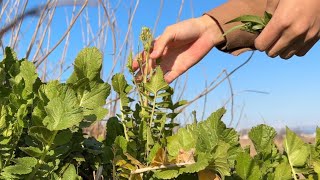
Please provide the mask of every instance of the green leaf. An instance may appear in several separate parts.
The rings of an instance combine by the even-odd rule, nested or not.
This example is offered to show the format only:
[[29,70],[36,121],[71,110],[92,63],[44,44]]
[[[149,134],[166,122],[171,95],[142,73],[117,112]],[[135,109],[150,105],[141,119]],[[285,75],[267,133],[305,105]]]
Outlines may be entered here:
[[18,158],[13,160],[16,164],[14,165],[5,167],[2,171],[9,174],[17,174],[19,175],[28,174],[32,172],[32,168],[36,166],[37,162],[37,159],[30,157],[24,157],[22,158]]
[[107,98],[110,93],[110,89],[111,89],[110,85],[106,83],[90,83],[90,89],[86,89],[83,94],[80,100],[80,106],[84,107],[91,110],[95,108],[103,106],[107,102],[105,102]]
[[290,165],[286,162],[284,162],[280,164],[276,167],[275,172],[274,180],[291,180],[292,178],[291,170],[290,169]]
[[250,155],[244,152],[240,153],[239,153],[236,159],[236,165],[235,167],[237,175],[239,175],[242,179],[251,180],[256,180],[261,178],[261,173],[258,166],[255,163],[251,158]]
[[20,69],[20,73],[15,77],[15,81],[18,82],[23,78],[25,82],[25,87],[24,91],[25,97],[33,92],[33,86],[35,82],[38,77],[37,72],[36,74],[36,69],[33,63],[26,60],[23,60],[21,63]]
[[169,155],[175,157],[179,154],[179,150],[189,151],[190,149],[195,148],[196,140],[196,139],[193,133],[187,129],[185,128],[180,128],[176,134],[167,138],[167,148]]
[[81,51],[80,52],[76,58],[74,64],[74,71],[71,76],[67,81],[67,83],[74,83],[84,78],[88,78],[90,82],[91,81],[101,81],[100,77],[100,73],[102,66],[102,55],[100,51],[96,48],[92,47],[93,48],[86,48]]
[[156,171],[154,174],[154,176],[158,179],[171,179],[175,178],[179,176],[179,171],[175,169],[170,169],[172,170],[168,170]]
[[307,144],[306,144],[292,131],[288,128],[286,128],[286,137],[284,140],[284,147],[285,151],[287,154],[289,162],[292,168],[295,167],[303,166],[306,163],[307,159],[310,155],[310,150]]
[[314,171],[318,174],[320,175],[320,160],[315,161],[313,163]]
[[173,105],[173,109],[176,109],[187,104],[189,102],[185,100],[182,100],[178,102]]
[[264,152],[269,153],[272,151],[273,143],[273,141],[277,133],[276,132],[273,128],[266,125],[260,125],[251,129],[249,133],[249,136],[254,145],[255,149],[257,152],[258,153]]
[[75,166],[73,164],[69,164],[68,163],[67,168],[64,172],[61,179],[64,180],[75,180],[79,179]]
[[155,143],[155,144],[150,151],[147,161],[149,162],[147,163],[151,163],[154,158],[156,155],[158,151],[161,147],[162,146],[158,143]]
[[210,164],[208,169],[219,172],[219,173],[223,178],[230,175],[230,166],[228,160],[229,156],[228,151],[230,147],[230,145],[222,141],[220,141],[216,147],[212,154],[212,161],[209,162],[209,165]]
[[37,147],[34,147],[31,146],[27,147],[19,147],[19,149],[30,156],[35,157],[40,157],[43,153],[43,151]]
[[116,117],[112,117],[107,121],[106,130],[107,131],[106,136],[106,141],[105,141],[107,145],[111,146],[114,142],[117,136],[122,136],[124,132],[123,130],[123,126],[121,125],[119,121]]
[[7,72],[8,73],[14,64],[18,62],[17,56],[15,52],[14,52],[12,48],[8,47],[6,47],[5,50],[5,57],[2,62],[4,64],[4,68],[5,72]]
[[130,91],[132,88],[127,82],[123,74],[117,73],[119,74],[115,74],[112,78],[112,86],[115,92],[117,92],[119,96],[121,101],[121,105],[124,106],[128,106],[128,104],[130,101],[130,100],[127,96],[127,95]]
[[248,22],[253,22],[259,24],[264,24],[264,23],[261,18],[262,17],[251,15],[244,15],[239,17],[238,17],[232,20],[227,22],[226,24],[237,22],[247,23]]
[[64,95],[59,97],[59,96],[52,99],[45,108],[47,115],[43,121],[44,125],[51,131],[67,129],[79,124],[83,119],[83,116],[82,111],[78,106],[77,108],[78,103],[77,99],[72,89],[68,88],[67,88]]
[[45,145],[49,143],[51,136],[52,138],[53,132],[44,127],[38,126],[34,126],[29,129],[29,135],[33,137],[39,141],[45,144]]
[[155,74],[153,74],[150,80],[145,84],[145,88],[150,92],[154,94],[157,94],[159,91],[167,89],[170,86],[165,82],[164,77],[164,75],[162,70],[161,70],[160,66],[157,66],[155,70]]
[[127,141],[123,136],[117,136],[115,140],[115,143],[114,144],[121,150],[122,150],[123,153],[126,153],[127,151],[128,142]]
[[73,136],[73,133],[69,130],[63,130],[65,131],[61,131],[56,135],[54,140],[53,143],[54,146],[59,146],[69,143]]

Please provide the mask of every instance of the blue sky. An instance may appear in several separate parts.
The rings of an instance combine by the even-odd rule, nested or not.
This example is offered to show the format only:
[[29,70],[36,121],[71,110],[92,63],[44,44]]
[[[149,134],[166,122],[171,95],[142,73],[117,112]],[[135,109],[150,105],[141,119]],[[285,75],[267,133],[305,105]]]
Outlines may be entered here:
[[[237,95],[235,97],[235,120],[237,121],[243,108],[242,117],[238,128],[250,127],[260,123],[266,123],[279,128],[287,125],[291,127],[315,126],[320,124],[320,78],[319,43],[305,56],[301,58],[295,57],[288,61],[282,60],[278,58],[271,59],[261,52],[256,52],[250,63],[234,74],[231,78],[234,91]],[[188,71],[188,83],[183,98],[189,101],[204,89],[206,80],[209,84],[224,68],[230,71],[246,60],[251,53],[245,53],[237,57],[223,53],[213,49],[200,63]],[[137,46],[139,33],[142,26],[146,26],[152,28],[158,13],[160,0],[141,0],[133,22],[132,31],[133,29],[132,38]],[[225,2],[226,1],[218,0],[213,1],[207,0],[192,1],[192,9],[190,0],[184,0],[183,10],[180,19],[183,20],[193,17],[199,17],[205,12]],[[160,35],[165,27],[176,22],[181,2],[181,0],[164,0],[163,12],[154,36]],[[229,85],[224,83],[207,96],[205,112],[205,117],[225,103],[230,96]],[[69,16],[71,16],[72,7],[58,9],[53,21],[52,38],[52,45],[57,41],[66,29],[65,20],[65,16],[66,12],[70,12]],[[117,34],[118,40],[123,40],[126,31],[128,19],[128,12],[131,0],[123,0],[120,5],[116,14],[117,20],[117,25],[120,30]],[[80,23],[76,23],[71,32],[70,50],[67,55],[70,64],[75,56],[83,46],[81,40]],[[112,52],[111,39],[110,37],[105,50],[104,65],[104,72],[107,74],[110,70],[112,65],[111,61],[112,57],[110,54]],[[19,56],[23,57],[25,53],[25,43],[27,45],[33,32],[32,27],[24,29],[26,38],[22,39],[19,48]],[[90,7],[88,11],[93,31],[97,31],[99,27],[93,25],[98,23],[96,12],[97,12],[97,7]],[[201,114],[203,110],[203,98],[195,103],[192,107],[188,108],[189,112],[194,109],[198,110],[198,117],[201,118]],[[48,58],[53,62],[60,57],[62,50],[62,45]],[[36,20],[32,18],[25,20],[25,24],[35,24]],[[251,90],[267,92],[269,94],[262,94],[242,91]],[[177,86],[182,86],[185,76],[183,76]],[[228,125],[230,118],[230,112],[225,118]],[[111,4],[114,5],[119,1],[111,0]],[[34,6],[36,2],[34,1],[28,7]],[[236,122],[231,125],[235,126]]]

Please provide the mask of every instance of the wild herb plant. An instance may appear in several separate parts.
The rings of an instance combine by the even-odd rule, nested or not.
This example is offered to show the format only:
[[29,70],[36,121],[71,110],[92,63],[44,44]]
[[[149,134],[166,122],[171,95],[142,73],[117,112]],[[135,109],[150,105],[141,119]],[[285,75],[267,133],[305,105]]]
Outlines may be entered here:
[[[214,179],[245,179],[260,180],[269,179],[273,180],[298,179],[304,178],[311,179],[319,179],[320,173],[320,127],[316,131],[315,144],[306,144],[293,132],[287,128],[286,137],[283,142],[284,151],[280,151],[274,143],[276,132],[273,128],[266,125],[260,125],[251,129],[249,135],[257,154],[250,157],[250,148],[241,148],[238,133],[232,128],[227,128],[222,119],[226,111],[223,107],[213,113],[205,120],[197,121],[182,128],[176,121],[178,109],[187,101],[172,102],[173,89],[164,81],[162,69],[157,65],[153,70],[149,69],[149,54],[153,38],[149,29],[143,28],[141,38],[145,53],[137,58],[140,65],[139,82],[135,77],[130,84],[123,74],[115,74],[112,79],[113,90],[119,95],[120,109],[116,117],[108,117],[106,126],[107,132],[106,137],[102,142],[82,134],[82,128],[87,126],[104,118],[108,111],[104,107],[106,99],[110,93],[111,87],[100,78],[102,62],[102,54],[95,48],[87,48],[81,51],[75,60],[73,73],[65,83],[57,81],[41,82],[32,63],[24,59],[18,61],[15,53],[7,47],[5,57],[0,64],[0,153],[0,179],[101,179],[131,179],[135,180],[148,179],[197,179],[201,180]],[[132,63],[132,54],[127,62],[129,71],[133,76]],[[133,96],[131,92],[137,92],[137,99]]]

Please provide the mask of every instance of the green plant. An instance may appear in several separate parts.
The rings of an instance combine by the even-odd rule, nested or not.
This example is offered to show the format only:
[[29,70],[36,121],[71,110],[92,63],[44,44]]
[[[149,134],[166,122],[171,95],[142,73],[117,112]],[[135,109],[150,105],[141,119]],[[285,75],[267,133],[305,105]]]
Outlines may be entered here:
[[[102,55],[96,48],[87,48],[80,52],[74,63],[74,71],[66,83],[51,81],[47,83],[41,82],[32,63],[24,59],[18,60],[10,48],[6,48],[6,56],[0,64],[1,97],[0,106],[0,179],[99,179],[101,175],[106,179],[201,179],[237,179],[298,179],[302,177],[310,179],[318,179],[320,172],[320,129],[317,128],[316,144],[306,144],[298,136],[288,129],[284,143],[284,152],[280,151],[273,142],[277,132],[271,127],[264,125],[260,125],[251,129],[249,136],[258,155],[251,157],[249,148],[241,148],[238,134],[234,129],[226,127],[222,120],[226,110],[222,108],[211,114],[206,120],[200,121],[195,118],[194,123],[181,128],[176,122],[177,109],[184,105],[187,101],[172,102],[173,89],[163,80],[163,73],[160,67],[150,70],[147,61],[151,47],[152,37],[149,29],[144,28],[141,37],[145,54],[137,59],[140,65],[141,82],[134,78],[131,86],[123,74],[115,74],[112,79],[112,86],[120,101],[120,109],[116,117],[109,117],[106,125],[107,131],[105,139],[100,141],[86,136],[82,133],[82,128],[102,119],[106,116],[107,111],[104,107],[105,101],[110,92],[111,87],[100,78]],[[128,68],[132,75],[134,74],[131,68],[133,59],[130,55],[128,62]],[[136,100],[131,92],[135,89],[137,93]]]
[[265,27],[271,19],[272,18],[272,14],[265,12],[263,17],[256,16],[252,15],[244,15],[236,18],[226,23],[227,24],[238,22],[241,22],[242,24],[235,26],[229,30],[224,33],[223,36],[224,36],[233,31],[239,29],[247,32],[259,34]]

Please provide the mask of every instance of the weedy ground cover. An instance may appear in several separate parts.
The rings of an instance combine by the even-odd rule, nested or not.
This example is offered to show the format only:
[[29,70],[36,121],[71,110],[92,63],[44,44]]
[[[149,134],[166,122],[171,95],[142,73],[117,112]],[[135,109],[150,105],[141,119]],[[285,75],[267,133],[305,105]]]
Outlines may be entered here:
[[[274,143],[276,132],[273,128],[266,125],[260,125],[251,129],[249,136],[258,155],[251,157],[249,148],[241,148],[239,141],[239,136],[235,129],[226,127],[222,119],[225,112],[224,108],[219,109],[204,120],[195,119],[193,123],[183,127],[176,123],[177,111],[186,101],[173,102],[172,97],[174,90],[163,80],[163,72],[159,66],[152,70],[148,69],[149,65],[148,58],[153,38],[149,29],[144,28],[140,36],[145,54],[138,58],[142,80],[138,82],[134,77],[129,83],[123,74],[115,74],[112,79],[112,88],[118,95],[120,99],[120,110],[116,117],[108,117],[106,138],[100,141],[85,136],[81,129],[104,118],[108,111],[104,106],[105,100],[111,92],[111,86],[99,78],[102,64],[102,54],[95,48],[87,48],[81,51],[75,60],[73,73],[65,83],[57,81],[41,82],[32,63],[24,59],[18,60],[12,49],[6,47],[5,56],[0,65],[0,179],[98,179],[102,177],[106,179],[198,179],[202,180],[211,179],[271,179],[278,180],[306,178],[311,179],[319,179],[320,171],[320,129],[317,128],[316,142],[312,144],[306,144],[293,132],[287,128],[286,137],[283,142],[284,151],[280,152]],[[128,60],[128,69],[134,75],[132,68],[132,55]],[[131,93],[132,89],[139,93],[135,99]],[[176,133],[172,130],[179,127]]]

